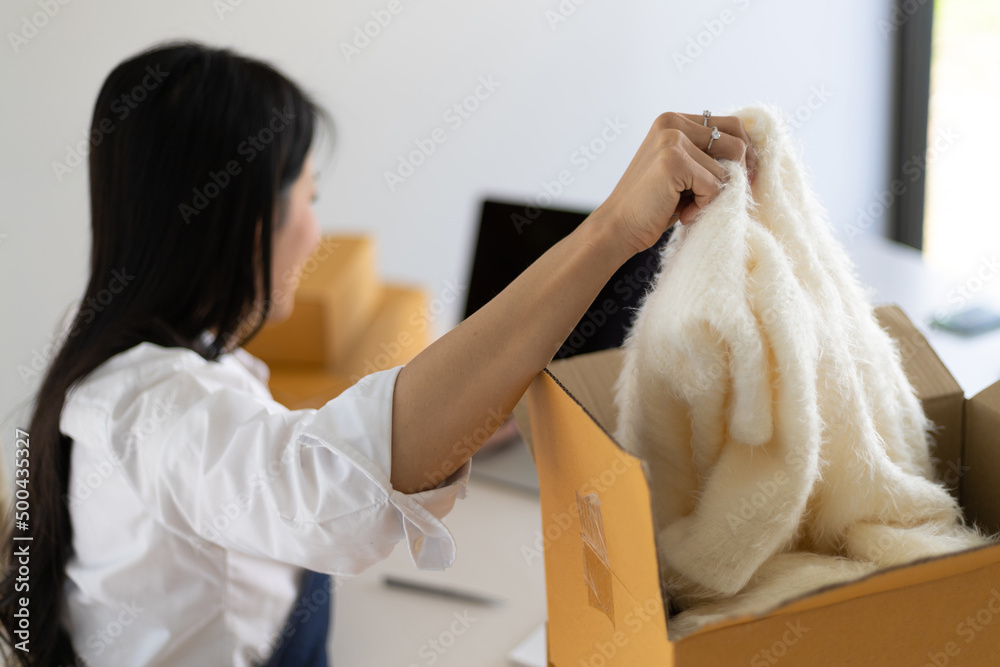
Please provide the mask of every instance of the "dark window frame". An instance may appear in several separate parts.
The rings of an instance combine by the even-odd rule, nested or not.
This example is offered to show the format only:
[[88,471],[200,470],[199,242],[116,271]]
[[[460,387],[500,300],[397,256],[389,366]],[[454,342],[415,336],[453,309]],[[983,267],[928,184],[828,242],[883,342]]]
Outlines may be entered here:
[[[897,25],[895,50],[894,107],[895,130],[892,152],[890,184],[902,178],[904,165],[916,159],[924,160],[927,152],[933,16],[933,0],[894,0],[891,20],[893,25]],[[889,234],[891,238],[920,250],[923,246],[926,170],[922,169],[920,178],[910,183],[895,199],[888,212]],[[912,13],[906,13],[908,7]]]

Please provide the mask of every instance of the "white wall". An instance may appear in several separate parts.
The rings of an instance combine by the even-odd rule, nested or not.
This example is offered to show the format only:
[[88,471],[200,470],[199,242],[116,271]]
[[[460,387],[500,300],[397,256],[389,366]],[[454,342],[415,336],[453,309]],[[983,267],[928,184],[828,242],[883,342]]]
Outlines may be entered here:
[[[534,198],[561,169],[572,169],[574,181],[553,205],[591,210],[610,193],[656,116],[667,109],[699,114],[705,107],[718,114],[760,99],[802,117],[799,135],[820,196],[838,227],[856,221],[858,210],[887,184],[890,115],[891,35],[884,35],[877,22],[888,16],[889,2],[804,3],[792,0],[703,2],[616,0],[561,1],[495,0],[488,2],[399,0],[402,9],[350,63],[340,49],[388,0],[353,2],[235,0],[107,1],[4,0],[0,8],[0,86],[0,202],[0,417],[4,417],[0,439],[11,443],[14,425],[25,426],[33,378],[23,381],[17,371],[44,349],[61,313],[83,290],[88,267],[89,231],[85,165],[58,181],[51,165],[85,137],[94,100],[103,78],[117,62],[162,38],[187,37],[233,47],[272,61],[316,95],[337,120],[341,142],[320,186],[319,216],[327,231],[364,230],[378,235],[382,277],[422,284],[435,296],[447,294],[446,281],[465,284],[480,199],[487,193],[509,198]],[[391,193],[382,175],[436,127],[445,129],[448,138],[408,180]],[[628,128],[582,173],[571,159],[578,146],[598,136],[607,119],[619,118]],[[501,86],[455,129],[441,117],[445,109],[474,92],[480,77],[493,77]],[[25,43],[10,42],[49,3],[59,11]],[[438,334],[458,322],[462,299],[454,301],[435,324]],[[678,65],[675,57],[699,39],[705,45],[691,63]],[[549,17],[561,7],[570,15],[552,26]]]

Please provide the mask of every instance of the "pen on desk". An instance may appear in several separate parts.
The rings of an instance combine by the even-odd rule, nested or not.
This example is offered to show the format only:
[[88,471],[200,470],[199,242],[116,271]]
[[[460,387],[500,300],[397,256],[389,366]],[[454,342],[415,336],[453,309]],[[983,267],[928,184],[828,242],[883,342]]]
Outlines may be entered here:
[[403,579],[386,574],[382,579],[386,586],[430,594],[457,600],[489,605],[497,605],[502,604],[507,601],[502,598],[463,591],[451,588],[417,582]]

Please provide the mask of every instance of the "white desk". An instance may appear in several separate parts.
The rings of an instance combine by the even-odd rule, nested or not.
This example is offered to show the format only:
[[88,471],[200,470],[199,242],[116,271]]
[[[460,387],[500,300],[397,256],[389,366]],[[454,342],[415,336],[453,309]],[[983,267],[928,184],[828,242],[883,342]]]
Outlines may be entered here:
[[[846,246],[854,261],[861,281],[875,290],[874,303],[896,303],[903,309],[925,336],[969,397],[1000,379],[1000,330],[969,338],[927,326],[935,311],[949,306],[948,297],[959,283],[934,273],[922,263],[921,254],[912,248],[877,237],[860,237]],[[970,267],[969,278],[977,267]]]
[[[545,619],[544,565],[540,557],[528,563],[521,553],[522,545],[534,545],[541,529],[541,515],[538,497],[471,476],[467,498],[458,501],[446,521],[455,536],[458,550],[454,566],[443,572],[420,571],[413,564],[403,543],[398,544],[391,557],[356,577],[343,581],[336,593],[332,640],[328,648],[336,667],[484,667],[509,667],[505,655]],[[387,587],[381,582],[384,574],[504,597],[508,602],[495,607],[472,604]],[[451,646],[439,652],[428,643],[433,640]],[[462,622],[453,625],[464,613],[468,613],[468,628]]]
[[[456,537],[459,551],[454,566],[444,573],[417,571],[401,544],[390,558],[357,577],[343,582],[337,593],[331,654],[337,667],[422,667],[432,664],[442,667],[507,667],[506,654],[545,619],[544,569],[540,558],[526,564],[520,547],[533,544],[541,528],[540,506],[537,497],[472,477],[467,498],[458,502],[447,522]],[[954,284],[930,272],[922,265],[918,251],[874,237],[857,239],[848,246],[863,282],[875,289],[874,303],[896,302],[915,321],[970,396],[1000,378],[1000,331],[968,340],[926,326],[931,315],[944,304]],[[421,581],[448,585],[506,597],[509,601],[501,607],[482,607],[384,587],[380,580],[385,573]],[[475,620],[461,636],[449,636],[455,616],[467,611]],[[454,643],[440,654],[428,645],[432,639],[447,643]]]

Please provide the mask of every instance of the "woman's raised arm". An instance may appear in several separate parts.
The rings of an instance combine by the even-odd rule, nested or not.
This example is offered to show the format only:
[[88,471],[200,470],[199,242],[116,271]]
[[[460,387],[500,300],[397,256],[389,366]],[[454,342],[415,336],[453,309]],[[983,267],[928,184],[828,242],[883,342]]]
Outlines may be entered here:
[[391,481],[394,488],[407,494],[433,488],[465,462],[508,415],[536,375],[549,363],[598,293],[615,272],[632,255],[653,245],[676,217],[686,224],[718,193],[725,172],[715,159],[748,160],[747,169],[755,167],[754,153],[746,151],[747,136],[738,118],[712,118],[722,135],[712,143],[711,156],[704,151],[713,130],[700,122],[703,117],[666,113],[658,117],[611,195],[572,233],[551,248],[490,302],[427,348],[401,370],[395,384],[392,414],[392,446]]

